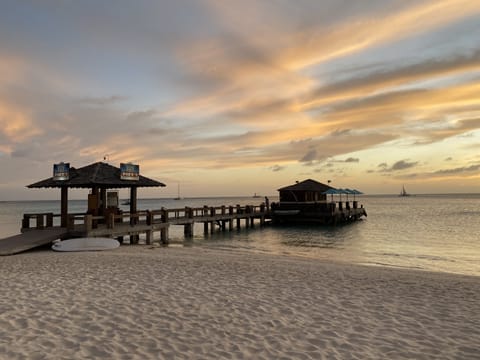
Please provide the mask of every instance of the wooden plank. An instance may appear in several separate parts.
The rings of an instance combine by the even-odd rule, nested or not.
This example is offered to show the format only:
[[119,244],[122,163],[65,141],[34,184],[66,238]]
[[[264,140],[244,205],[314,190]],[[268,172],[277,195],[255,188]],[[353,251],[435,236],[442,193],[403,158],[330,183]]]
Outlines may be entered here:
[[24,233],[5,238],[0,240],[0,256],[11,255],[51,243],[52,241],[66,236],[68,232],[66,228],[49,228],[51,229],[34,230],[30,230]]

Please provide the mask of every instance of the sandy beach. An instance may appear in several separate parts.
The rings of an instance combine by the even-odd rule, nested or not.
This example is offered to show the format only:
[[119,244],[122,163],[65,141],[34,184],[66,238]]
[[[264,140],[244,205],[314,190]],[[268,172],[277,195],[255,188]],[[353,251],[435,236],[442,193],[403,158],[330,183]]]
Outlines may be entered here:
[[61,253],[44,250],[0,258],[2,292],[0,304],[0,359],[440,359],[478,359],[480,339],[480,278],[445,274],[343,264],[307,259],[196,248],[153,248],[145,246],[126,246],[107,252]]

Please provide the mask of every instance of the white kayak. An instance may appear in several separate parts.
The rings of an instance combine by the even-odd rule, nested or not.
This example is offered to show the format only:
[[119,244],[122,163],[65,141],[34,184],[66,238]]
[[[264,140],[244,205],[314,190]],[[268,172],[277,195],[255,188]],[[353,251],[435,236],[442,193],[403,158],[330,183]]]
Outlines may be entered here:
[[115,239],[98,237],[94,238],[90,237],[91,238],[75,238],[62,241],[55,241],[52,246],[52,249],[56,251],[96,251],[114,249],[120,246],[120,242]]

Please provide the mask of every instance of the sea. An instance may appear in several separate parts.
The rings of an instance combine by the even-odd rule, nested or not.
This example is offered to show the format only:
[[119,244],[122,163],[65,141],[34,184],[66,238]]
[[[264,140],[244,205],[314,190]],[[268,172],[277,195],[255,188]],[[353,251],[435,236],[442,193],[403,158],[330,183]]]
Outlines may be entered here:
[[[476,276],[480,276],[480,194],[442,194],[438,195],[415,195],[404,197],[393,195],[358,195],[356,200],[365,207],[368,216],[361,221],[339,226],[277,226],[269,225],[262,227],[258,224],[253,228],[245,228],[243,221],[241,230],[227,231],[203,235],[203,224],[195,224],[193,240],[185,241],[182,226],[170,226],[170,246],[183,246],[204,247],[233,252],[258,253],[336,261],[373,266],[412,269]],[[60,200],[50,201],[0,201],[0,238],[19,234],[23,213],[60,212]],[[230,205],[259,205],[264,198],[240,197],[216,197],[212,198],[156,199],[138,199],[138,210],[154,210],[164,207],[170,209],[176,208]],[[87,202],[83,200],[69,200],[69,213],[86,212]],[[279,201],[272,196],[270,202]],[[127,211],[128,206],[120,205]]]

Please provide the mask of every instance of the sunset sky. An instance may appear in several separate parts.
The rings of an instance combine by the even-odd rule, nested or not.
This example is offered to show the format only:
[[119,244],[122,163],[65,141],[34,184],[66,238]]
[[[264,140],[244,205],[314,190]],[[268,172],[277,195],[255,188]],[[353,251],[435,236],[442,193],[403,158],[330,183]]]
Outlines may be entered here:
[[141,191],[141,197],[165,197],[176,195],[178,183],[184,196],[275,194],[277,188],[310,178],[339,187],[357,188],[368,194],[398,193],[404,184],[411,193],[480,192],[480,0],[370,0],[366,1],[288,0],[134,0],[0,0],[0,200],[59,198],[59,191],[25,189],[28,184],[52,176],[52,165],[63,160],[77,168],[106,158],[116,167],[121,162],[139,163],[141,174],[166,183],[166,188]]

